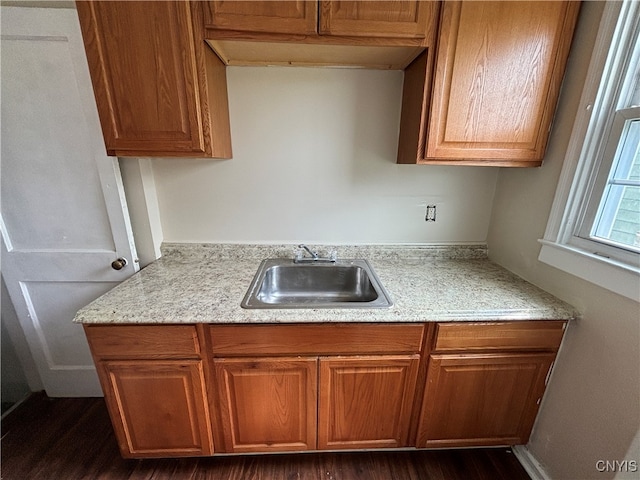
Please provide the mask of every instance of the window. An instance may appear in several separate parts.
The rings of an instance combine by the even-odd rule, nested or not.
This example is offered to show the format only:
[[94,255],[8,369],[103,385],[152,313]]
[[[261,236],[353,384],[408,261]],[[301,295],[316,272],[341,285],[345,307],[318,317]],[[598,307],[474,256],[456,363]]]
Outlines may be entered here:
[[548,225],[545,234],[539,259],[587,280],[636,300],[640,299],[640,33],[640,7],[638,2],[628,0],[623,2],[608,2],[605,8],[581,101],[583,108],[577,117]]
[[636,107],[618,111],[615,115],[612,131],[606,146],[603,164],[598,173],[601,178],[596,180],[596,192],[602,196],[593,195],[587,208],[585,222],[580,236],[595,240],[616,247],[626,249],[636,252],[640,250],[640,109]]

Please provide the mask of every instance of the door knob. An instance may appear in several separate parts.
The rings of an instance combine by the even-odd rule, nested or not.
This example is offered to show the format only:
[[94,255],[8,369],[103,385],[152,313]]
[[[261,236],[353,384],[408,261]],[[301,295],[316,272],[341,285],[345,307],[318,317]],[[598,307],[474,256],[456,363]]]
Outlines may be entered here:
[[111,263],[111,267],[115,270],[120,270],[127,265],[127,261],[126,258],[122,257],[117,259]]

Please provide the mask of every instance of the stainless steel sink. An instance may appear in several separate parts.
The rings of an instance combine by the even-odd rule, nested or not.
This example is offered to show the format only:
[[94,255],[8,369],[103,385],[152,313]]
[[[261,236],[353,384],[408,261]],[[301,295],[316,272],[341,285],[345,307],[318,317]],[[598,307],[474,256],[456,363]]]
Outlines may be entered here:
[[393,303],[367,260],[342,260],[331,263],[295,263],[290,259],[267,259],[262,262],[241,304],[242,308],[255,309],[282,308],[381,308],[390,307]]

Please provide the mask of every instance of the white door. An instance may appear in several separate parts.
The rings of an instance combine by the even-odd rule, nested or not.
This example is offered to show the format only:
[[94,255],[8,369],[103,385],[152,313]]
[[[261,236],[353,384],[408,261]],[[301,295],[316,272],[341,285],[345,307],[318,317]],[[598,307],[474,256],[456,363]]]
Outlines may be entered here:
[[[1,191],[2,273],[47,393],[51,396],[100,396],[101,391],[82,327],[71,322],[76,311],[138,270],[117,158],[106,157],[76,10],[67,8],[41,8],[1,7],[1,91]],[[110,264],[119,257],[127,258],[128,264],[120,270],[114,270]]]

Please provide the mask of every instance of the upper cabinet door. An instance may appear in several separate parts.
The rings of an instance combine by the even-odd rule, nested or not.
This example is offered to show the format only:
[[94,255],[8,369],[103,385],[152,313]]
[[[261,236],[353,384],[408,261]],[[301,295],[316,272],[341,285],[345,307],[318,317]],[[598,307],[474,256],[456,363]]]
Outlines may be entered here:
[[[202,18],[189,2],[178,1],[136,2],[78,2],[77,7],[98,108],[108,154],[122,156],[161,155],[231,157],[229,131],[225,68],[212,52],[206,52],[204,42],[194,32],[202,28]],[[209,105],[209,94],[219,97]]]
[[438,2],[427,2],[415,0],[406,0],[402,1],[321,1],[319,33],[323,35],[379,37],[416,38],[421,39],[426,37],[431,18],[437,10]]
[[[433,159],[453,163],[523,166],[536,166],[541,164],[561,84],[578,8],[579,2],[556,1],[528,2],[493,2],[464,1],[443,3],[425,163]],[[473,159],[494,160],[494,162],[478,162]]]
[[315,34],[317,30],[317,2],[300,0],[292,1],[234,1],[209,1],[205,10],[205,24],[207,28],[255,32],[294,34]]

